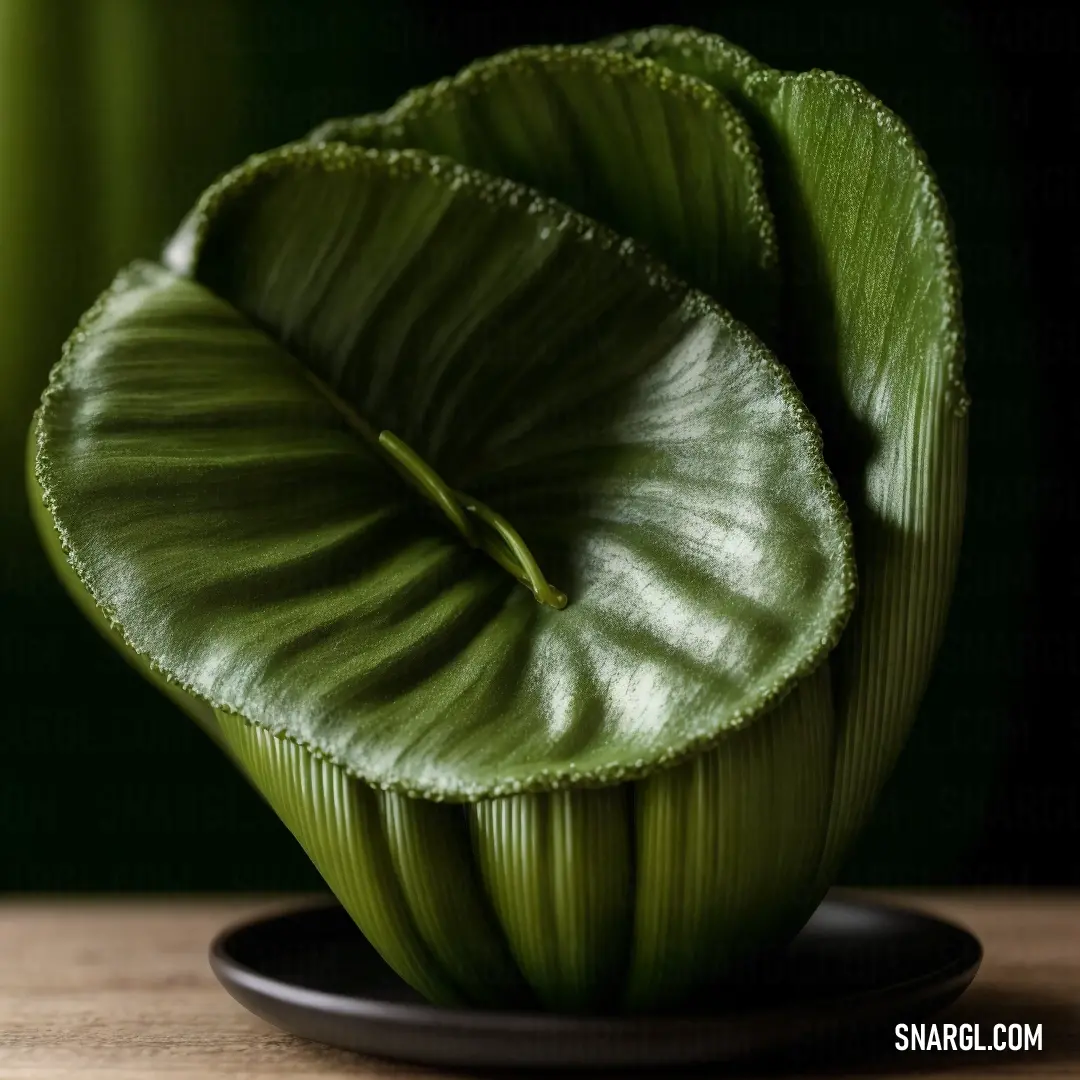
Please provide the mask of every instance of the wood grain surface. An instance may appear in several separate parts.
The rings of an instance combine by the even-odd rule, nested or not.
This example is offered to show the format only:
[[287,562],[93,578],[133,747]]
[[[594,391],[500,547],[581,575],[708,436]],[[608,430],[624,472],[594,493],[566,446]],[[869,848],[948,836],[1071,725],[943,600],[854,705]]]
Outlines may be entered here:
[[[411,1080],[478,1076],[506,1078],[513,1074],[448,1072],[372,1060],[312,1044],[277,1031],[245,1011],[217,984],[207,964],[207,944],[228,923],[295,903],[298,898],[19,898],[0,899],[0,1080],[116,1080],[192,1078],[241,1080],[330,1078]],[[798,1075],[956,1077],[961,1080],[989,1077],[1080,1077],[1080,893],[932,892],[878,894],[967,924],[982,939],[986,957],[973,985],[938,1021],[981,1023],[984,1042],[995,1023],[1042,1024],[1043,1050],[1022,1052],[899,1052],[886,1046],[871,1060],[835,1065]],[[706,1069],[692,1072],[695,1077],[738,1075]]]

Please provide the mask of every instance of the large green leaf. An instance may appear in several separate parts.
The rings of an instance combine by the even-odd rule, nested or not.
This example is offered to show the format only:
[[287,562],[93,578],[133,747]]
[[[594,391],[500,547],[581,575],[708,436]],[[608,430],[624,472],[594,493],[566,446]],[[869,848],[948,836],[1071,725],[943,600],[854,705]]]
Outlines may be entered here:
[[[511,184],[421,154],[303,145],[255,158],[208,193],[169,252],[176,273],[142,264],[124,273],[73,335],[39,411],[36,472],[71,566],[130,646],[195,696],[290,738],[372,784],[438,799],[466,799],[631,778],[704,749],[761,715],[825,657],[843,628],[854,594],[849,524],[821,455],[818,430],[786,373],[743,327],[635,248],[591,221]],[[482,499],[512,520],[571,603],[562,611],[543,606],[492,560],[473,550],[397,476],[369,433],[393,429],[457,489]]]
[[790,75],[772,70],[723,38],[679,28],[655,28],[606,42],[690,76],[699,77],[729,96],[748,119],[762,149],[771,204],[775,209],[786,288],[786,338],[779,350],[823,428],[826,456],[853,515],[860,582],[860,602],[833,661],[834,694],[840,727],[833,812],[822,876],[829,877],[863,822],[905,741],[942,636],[959,550],[964,507],[968,398],[962,379],[963,350],[959,274],[945,205],[923,154],[905,124],[854,81],[821,71]]
[[775,334],[779,286],[775,230],[767,202],[759,155],[748,126],[736,109],[710,85],[627,55],[577,46],[519,48],[475,63],[456,76],[410,92],[384,114],[327,121],[311,134],[312,141],[340,141],[382,149],[418,148],[532,186],[609,225],[621,234],[654,245],[681,278],[715,297],[768,341]]

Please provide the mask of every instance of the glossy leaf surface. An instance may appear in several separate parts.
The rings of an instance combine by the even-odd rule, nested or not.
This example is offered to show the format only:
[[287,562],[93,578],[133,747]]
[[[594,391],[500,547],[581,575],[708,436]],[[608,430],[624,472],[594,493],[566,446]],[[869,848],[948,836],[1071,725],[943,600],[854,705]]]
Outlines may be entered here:
[[[510,184],[417,154],[382,154],[353,148],[297,146],[254,160],[208,193],[169,257],[198,281],[145,265],[125,273],[72,339],[40,411],[37,474],[74,569],[130,644],[193,694],[295,740],[371,783],[435,798],[466,799],[635,776],[706,747],[757,717],[828,653],[851,607],[853,582],[848,521],[821,458],[817,429],[782,367],[727,314],[594,223]],[[357,425],[400,434],[457,488],[481,498],[512,520],[571,603],[563,612],[544,607],[491,560],[471,549],[399,478]]]

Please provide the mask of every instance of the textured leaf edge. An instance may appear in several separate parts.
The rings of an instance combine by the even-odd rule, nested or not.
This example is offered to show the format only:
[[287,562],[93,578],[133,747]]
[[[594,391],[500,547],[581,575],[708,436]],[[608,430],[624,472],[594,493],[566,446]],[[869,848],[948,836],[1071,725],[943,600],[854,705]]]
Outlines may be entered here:
[[762,179],[763,173],[761,155],[749,125],[742,113],[719,91],[703,80],[680,73],[646,58],[592,44],[531,46],[514,48],[472,62],[453,75],[408,91],[384,112],[329,119],[311,131],[305,140],[318,144],[338,141],[361,142],[381,129],[393,135],[403,129],[403,118],[421,118],[442,108],[454,96],[480,93],[485,82],[527,65],[593,71],[602,77],[629,76],[641,79],[644,84],[660,92],[684,98],[723,115],[725,127],[732,133],[735,151],[749,166],[746,175],[751,187],[753,221],[763,245],[763,267],[778,267],[779,258],[774,217]]
[[[911,159],[912,168],[919,176],[944,286],[943,322],[939,331],[948,344],[944,351],[947,392],[952,414],[958,418],[966,416],[972,402],[964,381],[965,340],[961,298],[962,288],[954,225],[937,178],[926,153],[908,124],[858,80],[826,69],[814,68],[804,72],[783,71],[765,64],[743,48],[717,34],[672,23],[621,33],[592,42],[594,48],[622,50],[663,67],[663,59],[653,59],[647,50],[656,46],[697,50],[704,57],[719,56],[742,77],[745,93],[759,104],[767,104],[763,89],[776,90],[789,83],[826,82],[842,93],[855,98],[872,112],[879,126],[893,135]],[[699,76],[685,76],[692,81],[709,84]]]

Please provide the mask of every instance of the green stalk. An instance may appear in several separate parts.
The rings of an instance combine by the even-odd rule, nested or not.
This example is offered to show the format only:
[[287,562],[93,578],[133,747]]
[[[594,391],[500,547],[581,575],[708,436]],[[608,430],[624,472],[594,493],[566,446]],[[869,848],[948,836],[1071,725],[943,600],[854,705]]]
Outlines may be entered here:
[[[531,590],[538,602],[559,610],[567,607],[567,595],[548,582],[521,536],[505,518],[477,499],[454,489],[405,441],[388,429],[377,433],[365,417],[313,371],[298,362],[297,366],[305,378],[339,414],[352,431],[379,454],[407,484],[441,512],[470,546],[483,551],[520,582]],[[476,529],[475,522],[481,522],[482,529]]]
[[547,581],[523,539],[505,518],[477,499],[458,492],[458,496],[467,511],[473,514],[498,537],[495,543],[481,541],[486,551],[504,568],[532,591],[538,602],[559,610],[565,608],[568,602],[566,594],[553,586]]
[[[441,510],[472,547],[479,547],[520,582],[531,590],[538,602],[557,609],[565,608],[568,601],[566,594],[548,583],[531,552],[520,535],[505,518],[480,501],[462,492],[453,490],[414,450],[392,432],[383,430],[378,437],[378,444],[402,476],[421,494]],[[478,533],[470,516],[483,523],[486,529]]]
[[402,440],[391,432],[384,430],[378,435],[378,444],[401,476],[422,495],[440,509],[472,547],[476,548],[479,544],[469,515],[455,493],[421,457]]
[[418,933],[443,969],[452,974],[472,1002],[496,1002],[505,1006],[528,1003],[531,994],[514,963],[489,902],[475,873],[465,809],[460,806],[434,803],[394,793],[379,793],[382,822],[395,872]]
[[570,790],[486,800],[469,806],[478,858],[483,876],[519,967],[545,1007],[555,1011],[596,1009],[610,1005],[621,985],[631,932],[633,886],[629,786],[594,790]]
[[754,949],[795,934],[822,897],[814,882],[827,826],[832,788],[833,717],[827,664],[801,683],[774,710],[747,729],[732,733],[714,750],[671,769],[662,770],[636,784],[637,877],[633,959],[625,998],[628,1009],[639,1010],[675,1003]]
[[395,872],[393,856],[382,828],[379,795],[367,786],[352,781],[341,769],[316,757],[289,739],[280,739],[234,715],[218,711],[217,717],[224,736],[247,774],[319,870],[326,883],[385,961],[413,986],[436,1004],[467,1005],[464,992],[445,974],[417,928]]

